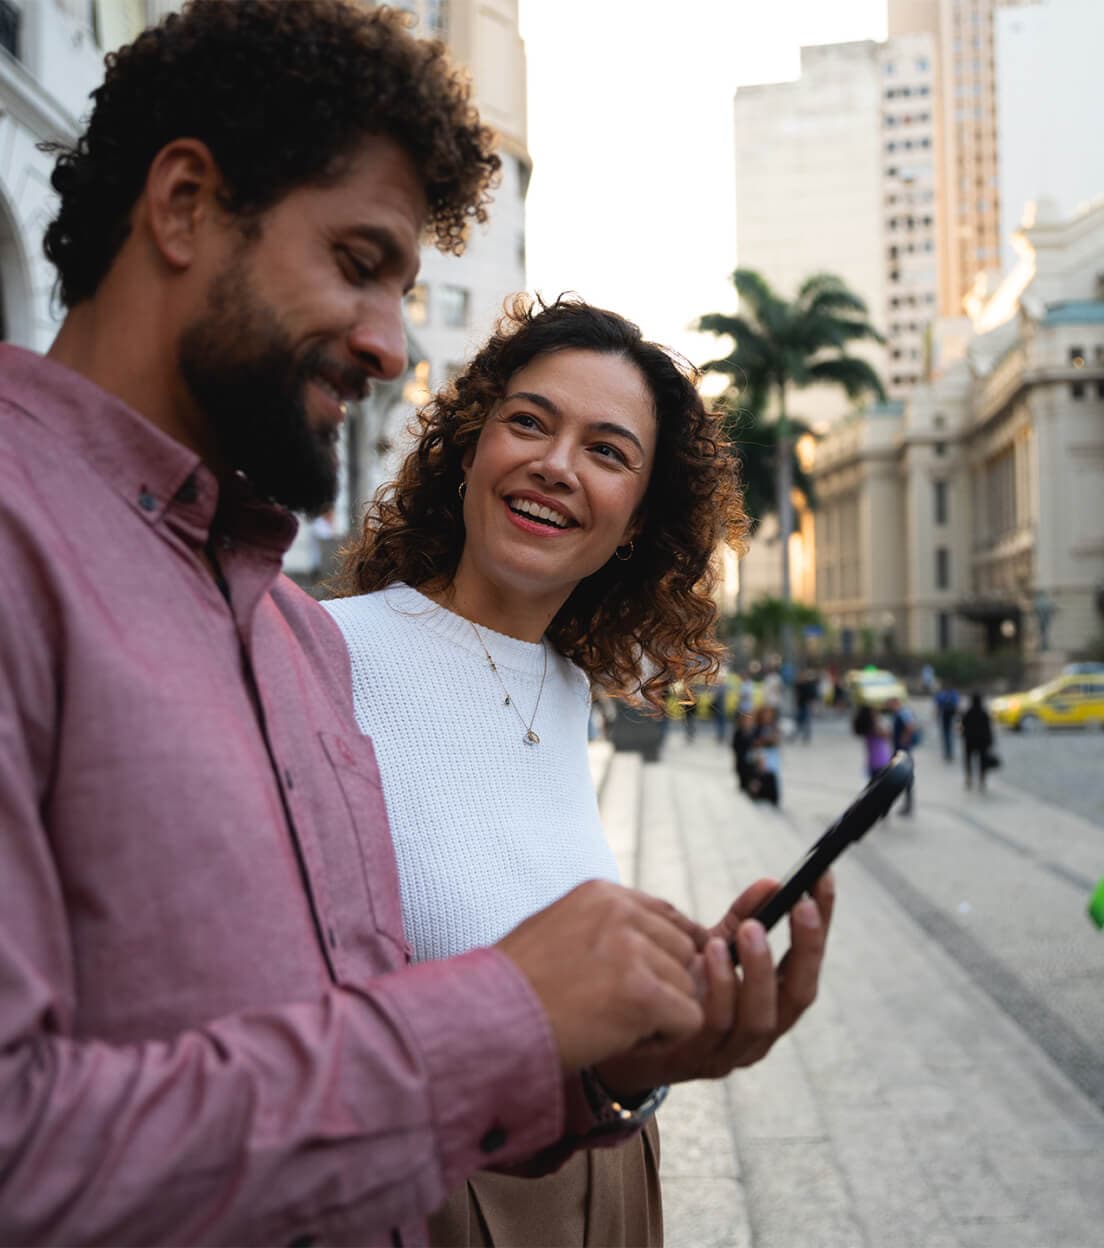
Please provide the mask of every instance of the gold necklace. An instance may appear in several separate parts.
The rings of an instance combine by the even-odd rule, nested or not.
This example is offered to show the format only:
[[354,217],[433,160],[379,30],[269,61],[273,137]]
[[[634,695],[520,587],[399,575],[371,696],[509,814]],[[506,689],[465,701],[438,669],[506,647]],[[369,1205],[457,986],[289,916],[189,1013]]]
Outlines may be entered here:
[[486,657],[487,663],[494,674],[504,694],[504,705],[511,707],[525,730],[522,740],[525,744],[534,746],[540,744],[540,736],[532,729],[538,711],[547,673],[547,647],[543,636],[541,642],[544,661],[540,685],[533,714],[527,724],[525,720],[504,683],[493,658],[486,646],[480,633],[473,621],[469,620],[470,625]]

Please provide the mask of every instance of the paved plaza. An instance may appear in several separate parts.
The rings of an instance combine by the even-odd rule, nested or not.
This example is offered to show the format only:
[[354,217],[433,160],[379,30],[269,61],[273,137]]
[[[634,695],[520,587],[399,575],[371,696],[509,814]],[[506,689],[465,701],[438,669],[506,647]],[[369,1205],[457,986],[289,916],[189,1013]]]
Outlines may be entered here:
[[[1095,1248],[1104,1238],[1104,939],[1084,915],[1088,886],[1104,872],[1104,827],[1014,787],[1002,774],[985,796],[964,791],[960,774],[927,743],[918,753],[917,809],[911,819],[893,814],[837,866],[838,904],[820,996],[815,1008],[761,1065],[720,1082],[676,1087],[661,1115],[667,1243],[673,1248]],[[861,785],[859,744],[838,724],[818,724],[815,744],[784,749],[783,810],[754,806],[736,792],[728,749],[700,736],[693,744],[671,732],[659,764],[595,747],[604,819],[626,880],[669,899],[704,921],[714,922],[744,885],[763,874],[781,875]]]

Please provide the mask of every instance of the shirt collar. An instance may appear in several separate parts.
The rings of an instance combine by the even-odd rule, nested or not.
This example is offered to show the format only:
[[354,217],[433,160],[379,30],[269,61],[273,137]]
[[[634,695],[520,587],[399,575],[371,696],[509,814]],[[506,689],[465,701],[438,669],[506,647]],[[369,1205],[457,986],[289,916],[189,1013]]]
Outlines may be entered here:
[[0,343],[0,398],[18,407],[78,453],[145,521],[155,527],[163,523],[197,546],[205,545],[213,528],[281,556],[293,541],[298,524],[288,511],[259,497],[244,477],[238,476],[221,486],[196,453],[174,440],[121,400],[62,364],[21,348]]

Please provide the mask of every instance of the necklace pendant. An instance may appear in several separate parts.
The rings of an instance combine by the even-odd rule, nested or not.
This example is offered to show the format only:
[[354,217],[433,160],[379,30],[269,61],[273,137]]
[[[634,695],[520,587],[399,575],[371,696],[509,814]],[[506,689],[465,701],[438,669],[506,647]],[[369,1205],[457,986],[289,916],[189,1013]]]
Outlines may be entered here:
[[504,705],[507,706],[511,705],[511,699],[509,695],[506,695],[504,702]]
[[533,745],[538,745],[540,742],[540,736],[530,728],[524,735],[523,740],[526,744]]

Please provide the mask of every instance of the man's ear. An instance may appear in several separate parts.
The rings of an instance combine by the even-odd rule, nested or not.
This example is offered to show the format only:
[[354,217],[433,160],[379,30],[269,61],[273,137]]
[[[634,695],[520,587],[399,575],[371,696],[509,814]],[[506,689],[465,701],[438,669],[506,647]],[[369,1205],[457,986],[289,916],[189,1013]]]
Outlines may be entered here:
[[221,181],[218,167],[209,148],[199,140],[184,138],[169,143],[157,153],[148,171],[144,194],[144,207],[149,233],[156,249],[166,264],[179,271],[189,268],[195,260],[198,242],[204,227],[213,224],[220,214],[217,196]]

